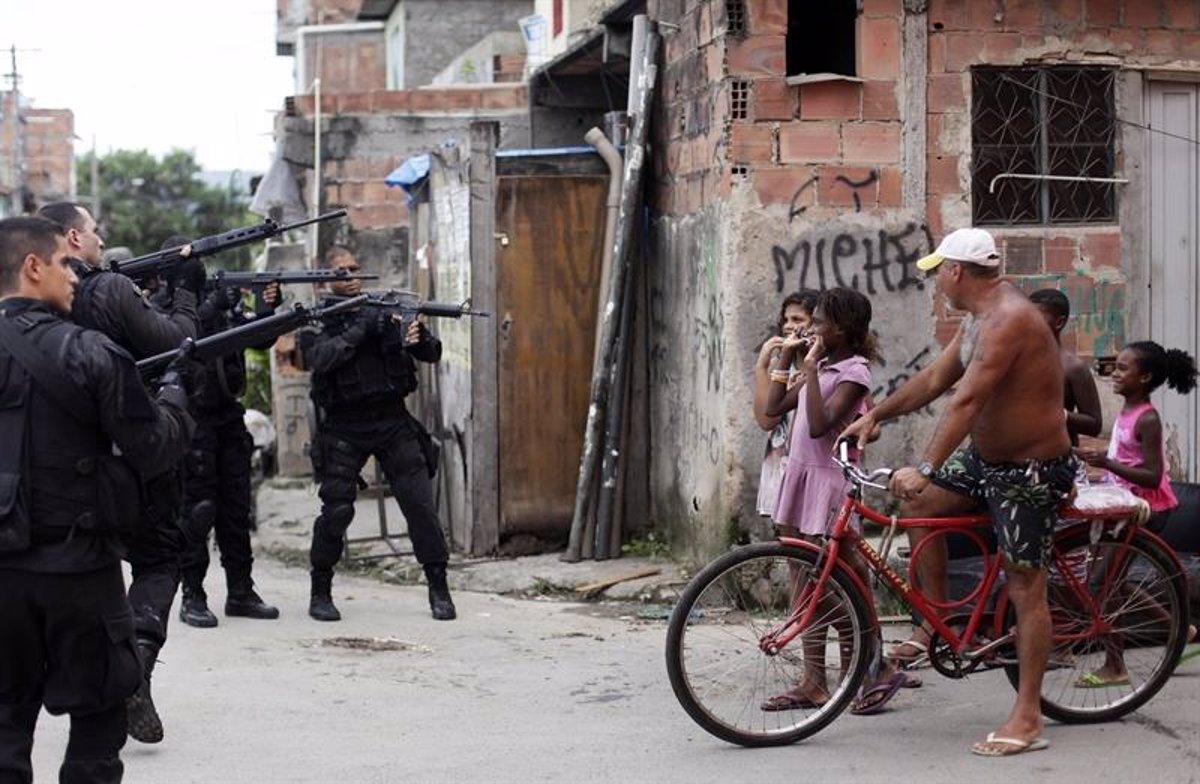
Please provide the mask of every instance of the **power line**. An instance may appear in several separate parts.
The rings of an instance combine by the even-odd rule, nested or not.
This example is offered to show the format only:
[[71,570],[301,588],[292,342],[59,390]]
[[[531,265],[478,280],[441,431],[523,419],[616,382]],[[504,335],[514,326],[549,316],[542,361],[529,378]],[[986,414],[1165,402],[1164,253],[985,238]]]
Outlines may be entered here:
[[[1122,118],[1114,114],[1110,119],[1115,122],[1152,133],[1155,133],[1195,145],[1200,145],[1200,140],[1152,127],[1148,124],[1143,124]],[[1000,72],[999,76],[1002,80],[1054,101],[1060,102],[1072,107],[1085,110],[1092,108],[1044,91],[1016,80]]]

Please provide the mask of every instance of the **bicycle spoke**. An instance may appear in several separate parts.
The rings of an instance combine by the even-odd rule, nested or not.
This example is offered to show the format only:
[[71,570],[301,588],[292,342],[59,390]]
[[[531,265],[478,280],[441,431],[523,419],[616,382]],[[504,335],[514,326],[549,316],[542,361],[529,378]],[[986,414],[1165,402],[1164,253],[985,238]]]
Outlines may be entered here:
[[[745,558],[706,579],[687,608],[679,607],[671,625],[677,641],[679,668],[671,674],[678,694],[681,686],[702,714],[693,714],[704,726],[711,722],[739,738],[772,739],[804,733],[829,712],[821,692],[838,701],[837,710],[845,705],[847,681],[862,660],[863,625],[844,588],[835,578],[824,584],[819,601],[808,589],[817,578],[809,556],[775,555]],[[809,693],[823,705],[764,711],[764,704],[792,695],[798,697]],[[761,642],[771,635],[792,637],[773,655],[761,650]],[[802,633],[794,625],[808,613],[812,615]]]

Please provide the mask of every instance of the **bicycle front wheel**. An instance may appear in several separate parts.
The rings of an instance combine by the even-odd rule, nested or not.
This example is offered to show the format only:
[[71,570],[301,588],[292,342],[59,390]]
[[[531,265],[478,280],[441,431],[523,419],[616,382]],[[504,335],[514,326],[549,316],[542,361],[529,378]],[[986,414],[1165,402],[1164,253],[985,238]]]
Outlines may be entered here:
[[[790,744],[814,734],[832,721],[850,703],[869,667],[873,630],[870,611],[861,591],[840,565],[834,570],[823,591],[809,628],[778,651],[769,654],[761,643],[769,635],[782,631],[812,600],[810,587],[819,575],[816,553],[775,543],[763,543],[741,548],[710,563],[688,584],[672,614],[668,628],[666,657],[671,686],[684,709],[704,730],[728,742],[752,747]],[[797,698],[821,685],[827,698],[822,701]]]
[[[1086,525],[1066,534],[1055,546],[1054,562],[1049,571],[1048,595],[1053,627],[1053,647],[1042,687],[1041,710],[1047,717],[1066,723],[1108,722],[1138,709],[1163,687],[1177,664],[1185,644],[1188,612],[1186,581],[1172,559],[1153,539],[1135,534],[1128,546],[1109,537],[1092,544]],[[1011,664],[1004,669],[1015,689],[1019,683],[1019,667]],[[1128,678],[1108,678],[1107,673],[1122,664]],[[1009,623],[1016,622],[1010,608]]]

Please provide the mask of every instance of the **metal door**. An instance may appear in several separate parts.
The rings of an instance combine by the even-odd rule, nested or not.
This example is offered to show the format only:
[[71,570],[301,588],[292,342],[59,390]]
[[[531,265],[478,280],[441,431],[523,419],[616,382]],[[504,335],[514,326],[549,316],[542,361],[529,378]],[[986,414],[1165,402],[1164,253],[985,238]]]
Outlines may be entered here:
[[[1195,139],[1200,138],[1200,84],[1158,81],[1149,83],[1149,114],[1151,128],[1161,132],[1149,132],[1150,300],[1150,337],[1168,348],[1179,348],[1196,357],[1198,346],[1198,270],[1200,266],[1197,210],[1200,205],[1200,176]],[[1198,473],[1197,428],[1199,423],[1198,394],[1180,395],[1164,387],[1153,400],[1161,414],[1173,476],[1196,482]]]

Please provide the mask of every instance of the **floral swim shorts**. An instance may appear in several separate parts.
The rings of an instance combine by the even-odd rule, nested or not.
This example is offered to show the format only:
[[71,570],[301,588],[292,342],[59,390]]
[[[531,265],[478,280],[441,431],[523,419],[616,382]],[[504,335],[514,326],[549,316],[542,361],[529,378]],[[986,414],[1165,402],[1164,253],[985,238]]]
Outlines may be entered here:
[[1052,459],[992,463],[982,460],[974,444],[956,450],[930,479],[932,483],[953,493],[974,499],[992,515],[1001,553],[1013,564],[1030,568],[1043,568],[1049,559],[1053,531],[1059,507],[1071,491],[1075,480],[1077,462],[1072,452]]

